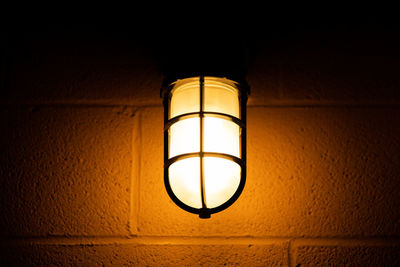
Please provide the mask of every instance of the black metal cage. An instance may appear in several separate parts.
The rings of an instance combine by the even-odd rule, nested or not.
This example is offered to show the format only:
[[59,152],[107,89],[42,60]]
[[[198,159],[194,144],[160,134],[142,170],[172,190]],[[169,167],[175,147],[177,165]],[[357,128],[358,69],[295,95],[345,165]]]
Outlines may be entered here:
[[[176,81],[164,86],[161,91],[161,96],[163,97],[164,113],[164,182],[168,194],[175,204],[186,211],[199,215],[200,218],[210,218],[211,214],[219,212],[231,206],[238,198],[244,189],[246,177],[246,111],[247,97],[249,92],[249,88],[245,82],[239,83],[230,80],[238,90],[239,104],[239,118],[231,115],[218,112],[205,111],[204,106],[205,76],[199,76],[198,79],[200,96],[199,111],[186,113],[170,118],[170,110],[172,94]],[[224,203],[216,207],[208,208],[205,198],[204,173],[204,167],[203,165],[204,157],[214,157],[223,158],[237,163],[240,167],[240,182],[234,194]],[[200,179],[199,183],[201,196],[201,208],[193,207],[184,203],[175,195],[170,183],[169,170],[170,166],[177,161],[193,157],[200,157]],[[240,132],[240,157],[229,154],[204,151],[204,120],[205,116],[210,117],[215,117],[227,120],[232,122],[239,126]],[[200,142],[200,151],[180,154],[169,158],[170,142],[169,133],[171,126],[179,121],[195,117],[199,118]]]

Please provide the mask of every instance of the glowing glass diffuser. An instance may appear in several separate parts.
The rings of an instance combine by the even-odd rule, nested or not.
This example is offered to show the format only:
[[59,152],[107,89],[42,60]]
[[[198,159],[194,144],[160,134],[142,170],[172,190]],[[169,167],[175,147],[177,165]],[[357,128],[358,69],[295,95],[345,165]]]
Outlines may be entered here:
[[245,185],[246,169],[246,112],[247,90],[242,89],[237,82],[224,78],[202,76],[177,80],[163,89],[164,111],[164,181],[167,192],[173,201],[180,207],[188,212],[199,214],[200,218],[209,218],[211,214],[221,211],[232,205],[241,193]]

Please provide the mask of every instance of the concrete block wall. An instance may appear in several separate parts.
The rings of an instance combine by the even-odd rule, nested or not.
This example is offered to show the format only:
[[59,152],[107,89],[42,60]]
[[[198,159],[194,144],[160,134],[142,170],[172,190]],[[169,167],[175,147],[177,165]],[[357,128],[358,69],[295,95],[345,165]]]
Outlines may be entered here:
[[277,36],[274,40],[258,40],[255,54],[247,76],[252,91],[248,105],[248,177],[244,192],[233,206],[207,220],[203,220],[178,208],[168,197],[163,184],[163,114],[159,91],[163,78],[158,70],[153,51],[143,42],[122,34],[98,32],[89,29],[57,32],[53,29],[8,36],[8,45],[3,48],[2,61],[0,117],[2,125],[0,164],[0,262],[2,266],[72,266],[384,266],[400,266],[400,74],[399,40],[393,32],[367,28],[323,31],[306,31]]

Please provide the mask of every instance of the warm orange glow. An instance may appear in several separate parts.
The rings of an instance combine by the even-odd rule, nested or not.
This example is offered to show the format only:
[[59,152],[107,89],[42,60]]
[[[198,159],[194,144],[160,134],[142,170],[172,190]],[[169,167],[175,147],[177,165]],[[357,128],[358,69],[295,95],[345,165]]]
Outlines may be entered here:
[[[226,202],[236,191],[240,182],[241,169],[238,164],[228,159],[207,156],[203,158],[205,202],[208,208],[214,208]],[[169,167],[169,179],[172,190],[179,200],[188,205],[195,208],[201,208],[200,156],[178,160]],[[240,127],[229,119],[206,115],[204,116],[203,152],[217,152],[232,155],[240,158]],[[205,112],[216,112],[230,115],[239,118],[239,95],[238,90],[232,82],[226,79],[205,77],[204,85],[203,108]],[[186,153],[200,152],[200,117],[193,117],[178,121],[171,126],[169,132],[169,158]],[[199,78],[191,78],[178,81],[172,91],[169,119],[187,113],[200,111],[200,97]]]

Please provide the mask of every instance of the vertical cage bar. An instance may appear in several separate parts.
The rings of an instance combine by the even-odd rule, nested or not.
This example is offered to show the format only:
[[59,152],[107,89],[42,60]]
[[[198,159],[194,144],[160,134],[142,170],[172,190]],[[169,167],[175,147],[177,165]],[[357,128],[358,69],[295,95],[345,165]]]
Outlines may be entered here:
[[241,138],[240,142],[241,150],[241,158],[244,163],[245,168],[244,166],[243,168],[245,172],[247,168],[247,160],[246,156],[247,152],[247,145],[246,147],[247,139],[247,92],[245,92],[244,88],[239,88],[240,95],[239,99],[240,111],[241,120],[245,126],[246,127],[241,127]]
[[207,208],[205,195],[205,191],[204,170],[204,154],[203,156],[204,148],[204,95],[204,76],[200,76],[200,115],[200,168],[200,180],[201,194],[201,198],[202,208],[203,212],[200,213],[200,217],[203,218],[209,218],[210,216],[206,213]]
[[[169,146],[170,148],[169,139],[169,129],[164,129],[164,167],[163,165],[164,171],[164,184],[167,190],[168,194],[173,196],[173,193],[171,187],[170,189],[169,180],[169,166],[166,166],[166,162],[168,161],[169,157]],[[163,101],[164,111],[164,125],[168,122],[169,118],[169,114],[170,106],[171,95],[169,91],[168,93],[164,95]]]
[[[169,146],[170,148],[169,139],[169,129],[164,129],[164,163],[168,161],[169,155]],[[171,98],[169,92],[168,95],[164,97],[163,101],[164,111],[164,125],[168,122],[169,118],[169,114],[170,98]]]

